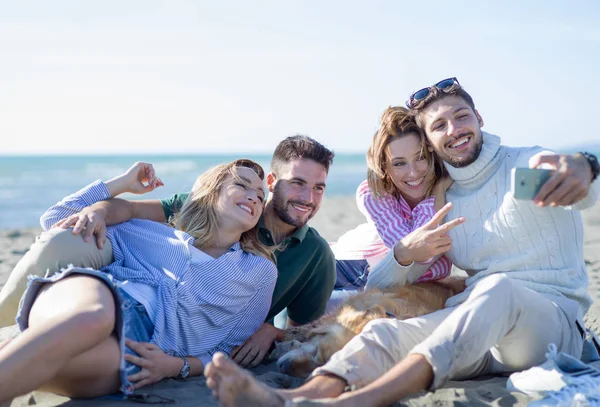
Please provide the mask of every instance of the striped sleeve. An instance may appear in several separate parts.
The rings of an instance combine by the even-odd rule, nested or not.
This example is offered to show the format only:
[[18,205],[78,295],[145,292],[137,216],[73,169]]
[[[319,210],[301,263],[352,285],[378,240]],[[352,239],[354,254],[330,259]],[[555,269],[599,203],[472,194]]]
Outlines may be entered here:
[[99,201],[111,198],[110,194],[103,181],[97,180],[73,194],[68,196],[47,210],[40,218],[40,224],[44,230],[48,230],[59,221],[69,216],[77,213],[86,207],[91,205]]
[[424,274],[419,277],[416,281],[420,283],[423,282],[439,280],[450,276],[451,272],[452,264],[448,257],[443,255],[436,260],[435,260]]
[[275,264],[270,261],[265,259],[261,259],[265,262],[259,266],[265,275],[255,294],[248,302],[244,308],[244,312],[239,315],[237,324],[227,333],[223,332],[218,333],[225,338],[212,349],[205,353],[197,356],[203,363],[205,367],[216,352],[222,352],[229,355],[234,347],[242,344],[259,329],[264,322],[270,309],[271,301],[277,277],[277,270]]
[[375,225],[378,233],[386,246],[392,249],[398,241],[429,220],[434,214],[433,198],[428,198],[419,204],[412,213],[410,207],[403,198],[395,199],[395,197],[388,195],[375,198],[368,185],[366,180],[359,187],[357,198],[359,205],[364,207],[368,215]]
[[436,199],[432,196],[425,199],[418,204],[412,211],[413,222],[413,226],[412,231],[422,226],[426,223],[435,215],[434,199]]

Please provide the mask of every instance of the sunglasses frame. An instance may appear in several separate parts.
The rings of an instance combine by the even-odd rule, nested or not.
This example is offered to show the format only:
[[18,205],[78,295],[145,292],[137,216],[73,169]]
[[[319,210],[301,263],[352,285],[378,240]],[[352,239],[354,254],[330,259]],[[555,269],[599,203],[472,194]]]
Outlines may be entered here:
[[[461,85],[456,77],[450,77],[439,81],[431,86],[420,89],[412,93],[406,103],[408,108],[412,108],[419,102],[425,99],[430,93],[433,88],[436,88],[445,93],[447,90],[456,86],[460,87]],[[446,81],[452,81],[451,85],[444,87],[439,86]],[[423,97],[417,98],[415,97],[418,93],[426,91]]]

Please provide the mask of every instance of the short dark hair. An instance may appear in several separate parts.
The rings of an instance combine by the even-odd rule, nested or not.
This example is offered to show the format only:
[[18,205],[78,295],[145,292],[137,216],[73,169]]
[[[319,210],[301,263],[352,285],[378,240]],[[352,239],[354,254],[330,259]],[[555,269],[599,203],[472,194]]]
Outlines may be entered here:
[[410,109],[414,112],[418,125],[422,127],[423,124],[422,119],[422,114],[425,109],[433,103],[446,97],[455,96],[464,100],[471,108],[475,113],[475,105],[472,98],[465,90],[462,86],[453,86],[452,88],[445,90],[441,90],[435,87],[430,88],[429,94],[422,100],[418,102]]
[[288,137],[279,143],[274,152],[271,163],[271,171],[277,174],[277,171],[280,164],[286,164],[292,161],[300,159],[305,159],[314,161],[324,166],[327,172],[330,166],[333,162],[334,152],[330,150],[323,145],[308,136],[298,134]]

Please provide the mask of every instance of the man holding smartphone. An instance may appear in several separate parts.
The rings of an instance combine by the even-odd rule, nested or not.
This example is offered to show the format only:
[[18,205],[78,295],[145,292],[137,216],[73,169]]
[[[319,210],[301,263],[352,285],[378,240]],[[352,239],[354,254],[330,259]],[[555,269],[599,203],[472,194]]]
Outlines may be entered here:
[[[453,242],[448,257],[469,275],[465,292],[450,298],[444,309],[425,316],[406,320],[384,319],[373,321],[323,366],[315,370],[307,383],[298,389],[279,391],[267,388],[219,353],[205,371],[209,385],[223,405],[231,406],[254,403],[262,405],[316,405],[295,398],[332,398],[318,403],[347,406],[386,406],[420,390],[441,388],[449,379],[465,379],[487,374],[501,374],[527,369],[543,362],[549,344],[555,343],[558,351],[581,357],[585,338],[583,319],[592,302],[587,290],[588,278],[583,255],[583,224],[579,210],[593,206],[600,192],[599,169],[595,158],[588,154],[558,155],[538,147],[512,148],[501,145],[499,137],[481,131],[483,121],[470,96],[453,77],[413,93],[406,105],[413,111],[435,152],[445,161],[447,169],[454,182],[445,195],[452,205],[447,218],[465,217],[465,222],[447,232]],[[407,274],[431,257],[427,239],[430,230],[421,227],[402,239],[372,274],[383,272],[404,281]],[[538,167],[543,164],[555,170],[533,201],[514,200],[510,190],[510,172],[515,167]],[[347,387],[355,391],[343,393]]]

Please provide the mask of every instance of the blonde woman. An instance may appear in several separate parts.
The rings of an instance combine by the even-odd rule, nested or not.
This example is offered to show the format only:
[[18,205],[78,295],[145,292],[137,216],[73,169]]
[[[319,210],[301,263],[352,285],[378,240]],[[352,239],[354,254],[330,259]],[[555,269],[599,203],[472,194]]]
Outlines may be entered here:
[[[367,178],[357,189],[357,202],[359,209],[376,228],[379,238],[380,251],[370,249],[381,258],[397,244],[399,240],[431,220],[434,214],[444,206],[446,189],[451,185],[452,181],[446,174],[441,162],[428,146],[425,136],[408,110],[402,107],[389,107],[382,115],[380,127],[374,136],[367,154],[368,171]],[[426,271],[415,281],[422,282],[446,278],[450,273],[452,264],[445,255],[430,259]],[[383,283],[370,280],[369,286],[377,285],[382,289]],[[443,243],[450,249],[451,242],[448,237]]]
[[[0,348],[0,402],[39,388],[72,397],[88,398],[118,393],[129,396],[134,389],[167,377],[184,377],[201,374],[215,351],[230,353],[233,347],[241,344],[261,326],[268,312],[277,273],[269,249],[258,240],[256,226],[264,208],[263,169],[251,160],[237,160],[208,170],[200,176],[173,227],[150,221],[136,219],[107,228],[107,236],[111,243],[115,262],[98,270],[71,267],[48,278],[32,278],[24,296],[17,320],[23,333]],[[42,218],[42,223],[48,227],[85,207],[112,196],[106,184],[96,181],[50,208]],[[153,175],[149,181],[152,189],[161,183]]]

